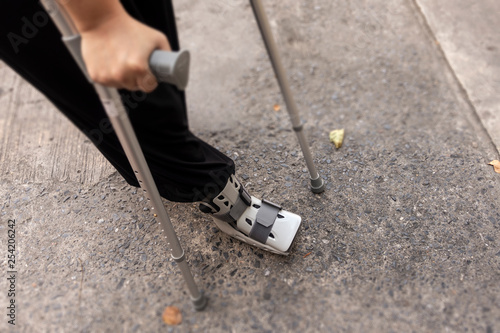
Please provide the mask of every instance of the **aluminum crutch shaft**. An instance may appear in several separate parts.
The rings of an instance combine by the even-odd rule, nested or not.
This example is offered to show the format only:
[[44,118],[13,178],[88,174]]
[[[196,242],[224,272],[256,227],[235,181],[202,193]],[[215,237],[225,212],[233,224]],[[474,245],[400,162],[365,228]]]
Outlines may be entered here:
[[286,74],[280,58],[278,49],[274,40],[267,16],[263,7],[261,0],[250,0],[251,5],[258,25],[278,82],[286,104],[287,109],[291,119],[293,129],[296,133],[298,140],[304,156],[307,167],[309,171],[311,183],[311,190],[315,193],[320,193],[324,191],[325,187],[324,181],[320,176],[314,164],[312,155],[309,148],[306,137],[303,131],[303,125],[300,119],[297,106],[291,92]]
[[[186,283],[196,310],[203,310],[207,303],[206,298],[197,286],[185,258],[185,255],[175,232],[142,151],[118,92],[116,89],[93,84],[137,178],[141,188],[150,201],[156,214],[163,233],[172,252],[172,259],[177,262]],[[64,8],[58,5],[55,0],[42,0],[43,5],[62,34],[64,43],[83,72],[88,77],[81,53],[81,42],[79,33]],[[160,71],[160,78],[175,84],[182,90],[187,82],[187,77],[183,76],[188,71],[189,55],[186,62],[186,53],[180,52],[179,57],[184,54],[177,63],[174,57],[164,57],[160,55],[160,59],[152,56],[150,67]],[[165,62],[164,67],[161,63]]]

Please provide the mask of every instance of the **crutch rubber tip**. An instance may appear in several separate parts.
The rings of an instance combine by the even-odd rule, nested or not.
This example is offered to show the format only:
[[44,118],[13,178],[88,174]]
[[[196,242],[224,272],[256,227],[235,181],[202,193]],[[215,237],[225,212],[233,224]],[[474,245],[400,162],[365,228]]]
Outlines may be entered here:
[[196,311],[200,311],[204,310],[207,305],[208,301],[208,299],[204,294],[202,290],[201,293],[200,297],[196,299],[192,299],[193,304]]
[[311,179],[311,191],[316,194],[318,194],[324,192],[325,188],[325,184],[322,178],[318,176],[319,177],[315,179]]

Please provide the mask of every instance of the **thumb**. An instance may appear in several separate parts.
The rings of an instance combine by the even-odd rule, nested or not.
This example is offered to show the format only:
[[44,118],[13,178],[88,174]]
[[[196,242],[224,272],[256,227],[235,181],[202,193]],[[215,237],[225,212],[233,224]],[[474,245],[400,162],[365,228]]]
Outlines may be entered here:
[[159,38],[156,47],[157,45],[157,49],[165,51],[171,51],[171,47],[169,42],[165,35],[161,34],[161,38]]

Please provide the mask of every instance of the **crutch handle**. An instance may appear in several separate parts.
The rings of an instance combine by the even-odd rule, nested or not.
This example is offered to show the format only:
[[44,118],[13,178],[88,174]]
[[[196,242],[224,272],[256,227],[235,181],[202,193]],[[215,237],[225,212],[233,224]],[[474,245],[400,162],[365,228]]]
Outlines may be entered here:
[[188,50],[182,50],[175,52],[156,50],[150,55],[149,64],[151,70],[159,82],[169,83],[175,85],[180,90],[184,90],[188,84],[189,74],[190,54]]

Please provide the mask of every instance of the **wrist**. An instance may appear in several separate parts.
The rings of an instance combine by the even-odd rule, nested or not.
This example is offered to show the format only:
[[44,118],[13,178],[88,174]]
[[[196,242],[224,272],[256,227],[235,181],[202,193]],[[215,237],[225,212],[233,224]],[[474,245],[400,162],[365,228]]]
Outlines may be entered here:
[[72,18],[79,32],[83,33],[98,29],[103,26],[104,26],[113,21],[129,16],[118,0],[102,0],[98,1],[94,0],[89,1],[70,1],[64,5]]

